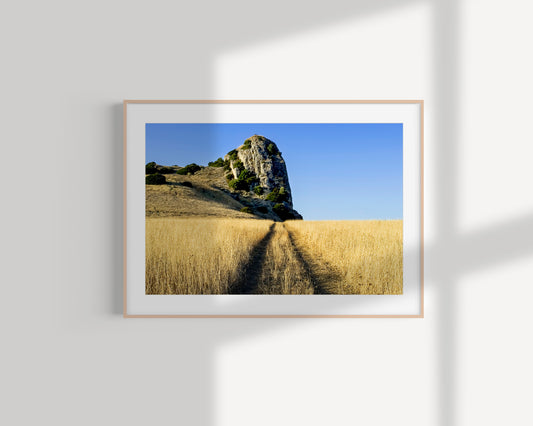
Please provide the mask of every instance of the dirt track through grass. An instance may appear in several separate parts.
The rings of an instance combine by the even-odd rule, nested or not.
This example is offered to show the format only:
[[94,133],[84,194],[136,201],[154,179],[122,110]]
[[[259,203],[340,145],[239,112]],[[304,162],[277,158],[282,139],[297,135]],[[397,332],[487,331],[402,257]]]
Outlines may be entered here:
[[270,244],[274,233],[273,230],[275,225],[273,223],[270,227],[268,232],[265,236],[253,249],[250,255],[250,259],[245,267],[243,272],[239,279],[230,286],[230,293],[237,294],[251,294],[255,292],[257,288],[257,277],[260,275],[263,268],[267,252],[267,248]]
[[298,221],[276,222],[252,219],[181,218],[146,218],[146,294],[263,294],[267,295],[322,294],[402,294],[402,221],[332,221],[312,222]]
[[311,280],[314,291],[314,294],[332,294],[328,291],[327,286],[328,282],[340,279],[338,274],[337,274],[327,265],[311,257],[306,256],[305,252],[298,247],[295,242],[294,235],[285,227],[284,227],[287,232],[293,251],[306,271]]
[[241,281],[233,287],[236,294],[305,294],[324,293],[323,289],[316,285],[317,281],[309,267],[295,246],[288,232],[283,223],[276,223],[271,226],[269,233],[254,249]]

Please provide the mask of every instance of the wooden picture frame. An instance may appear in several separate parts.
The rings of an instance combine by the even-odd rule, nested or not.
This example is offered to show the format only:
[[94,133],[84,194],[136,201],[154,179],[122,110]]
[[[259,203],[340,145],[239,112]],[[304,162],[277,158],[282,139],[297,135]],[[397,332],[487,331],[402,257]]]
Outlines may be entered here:
[[[124,100],[124,107],[124,283],[124,318],[424,318],[424,100]],[[409,220],[409,235],[406,237],[404,221],[404,245],[403,256],[404,268],[404,295],[330,295],[292,296],[234,295],[148,295],[144,293],[144,245],[144,227],[139,210],[143,207],[142,216],[144,218],[144,177],[145,127],[147,123],[237,123],[244,122],[279,123],[300,123],[302,118],[312,123],[402,123],[404,131],[403,150],[403,168],[409,161],[409,178],[403,177],[404,220]],[[405,280],[406,268],[410,270],[409,284]],[[250,308],[250,300],[254,303],[255,308]],[[260,122],[256,117],[267,117]]]

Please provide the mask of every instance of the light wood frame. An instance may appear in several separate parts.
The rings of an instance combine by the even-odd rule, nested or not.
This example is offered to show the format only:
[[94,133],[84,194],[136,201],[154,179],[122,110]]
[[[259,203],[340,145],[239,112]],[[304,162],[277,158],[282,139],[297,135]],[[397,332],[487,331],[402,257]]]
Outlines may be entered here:
[[[123,194],[123,285],[123,318],[130,318],[424,318],[424,100],[123,100],[123,179],[124,183]],[[164,315],[148,315],[128,314],[127,307],[127,200],[127,155],[127,104],[279,104],[281,103],[290,104],[418,104],[420,108],[420,313],[415,315],[193,315],[189,314],[183,315],[178,314]]]

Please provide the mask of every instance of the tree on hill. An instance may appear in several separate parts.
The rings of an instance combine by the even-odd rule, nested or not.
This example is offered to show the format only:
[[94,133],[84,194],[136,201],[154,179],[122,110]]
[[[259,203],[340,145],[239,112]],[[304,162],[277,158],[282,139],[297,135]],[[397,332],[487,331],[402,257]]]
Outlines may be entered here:
[[225,164],[223,159],[222,158],[218,158],[217,160],[208,163],[208,166],[213,167],[223,167]]
[[156,168],[157,164],[154,162],[150,162],[146,164],[145,172],[147,175],[152,174],[154,174],[158,172],[157,167]]
[[176,173],[181,175],[194,174],[198,171],[202,169],[202,167],[194,163],[192,163],[178,170],[177,171]]
[[160,174],[151,174],[146,176],[146,184],[149,185],[161,185],[166,183],[166,179],[164,175]]

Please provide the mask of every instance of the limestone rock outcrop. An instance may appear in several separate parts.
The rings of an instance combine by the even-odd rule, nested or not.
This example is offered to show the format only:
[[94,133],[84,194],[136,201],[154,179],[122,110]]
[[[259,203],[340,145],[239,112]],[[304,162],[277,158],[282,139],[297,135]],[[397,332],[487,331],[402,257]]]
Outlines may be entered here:
[[253,135],[245,141],[243,145],[229,152],[224,158],[224,166],[229,187],[237,196],[249,198],[252,206],[260,213],[275,220],[302,219],[301,215],[293,208],[293,200],[286,165],[281,153],[275,143],[263,136]]

